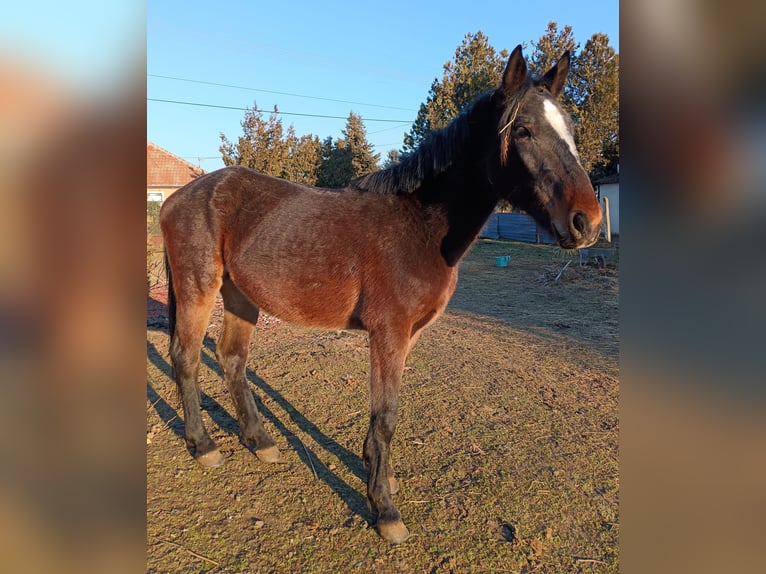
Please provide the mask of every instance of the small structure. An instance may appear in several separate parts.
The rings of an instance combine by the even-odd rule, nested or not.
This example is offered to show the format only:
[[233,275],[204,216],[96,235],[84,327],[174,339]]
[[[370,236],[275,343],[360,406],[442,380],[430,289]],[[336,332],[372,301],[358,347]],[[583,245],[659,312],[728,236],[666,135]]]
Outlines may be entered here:
[[611,234],[615,235],[619,235],[619,174],[607,176],[592,182],[603,209],[605,199],[607,200],[609,208],[609,217],[611,230]]
[[197,177],[205,173],[202,169],[192,164],[151,142],[147,142],[147,201],[161,203],[176,190]]

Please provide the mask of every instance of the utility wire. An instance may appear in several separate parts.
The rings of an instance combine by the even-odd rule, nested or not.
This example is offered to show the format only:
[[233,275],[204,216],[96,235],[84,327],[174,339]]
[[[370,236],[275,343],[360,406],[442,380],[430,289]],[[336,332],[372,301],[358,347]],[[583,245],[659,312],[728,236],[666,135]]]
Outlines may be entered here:
[[[247,108],[192,102],[152,98],[147,98],[148,101],[194,106],[222,109],[245,111],[252,111],[260,113],[275,113],[281,115],[310,117],[347,120],[349,116],[338,116],[315,114],[275,111],[267,112],[264,110],[253,108]],[[366,122],[382,122],[406,124],[410,123],[410,120],[379,119],[375,118],[361,118]]]
[[220,83],[154,74],[147,74],[148,77],[160,78],[178,81],[223,87],[280,95],[304,98],[309,99],[342,103],[389,109],[413,112],[417,110],[401,107],[352,101],[300,94],[263,89]]
[[388,131],[396,129],[400,129],[404,127],[412,124],[414,122],[408,121],[410,122],[404,122],[400,125],[396,125],[389,127],[369,132],[366,133],[369,135],[371,135]]

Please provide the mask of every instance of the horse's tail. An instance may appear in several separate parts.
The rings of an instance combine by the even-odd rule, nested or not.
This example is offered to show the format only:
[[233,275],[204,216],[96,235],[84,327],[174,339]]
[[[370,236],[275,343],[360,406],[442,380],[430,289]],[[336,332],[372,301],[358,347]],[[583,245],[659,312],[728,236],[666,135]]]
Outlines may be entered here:
[[167,305],[168,311],[168,330],[170,341],[174,337],[176,318],[176,300],[173,287],[172,276],[167,250],[164,248],[164,261],[168,287],[168,293],[167,297],[168,301]]

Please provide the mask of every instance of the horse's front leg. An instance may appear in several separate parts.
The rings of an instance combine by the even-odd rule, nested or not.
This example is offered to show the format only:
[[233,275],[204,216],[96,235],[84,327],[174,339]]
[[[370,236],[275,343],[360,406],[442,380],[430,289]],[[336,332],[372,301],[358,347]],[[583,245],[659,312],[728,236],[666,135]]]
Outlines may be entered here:
[[372,508],[377,514],[377,530],[384,539],[394,543],[400,543],[408,537],[409,533],[402,520],[401,515],[391,499],[392,489],[398,490],[391,468],[389,457],[390,443],[396,427],[397,417],[398,396],[402,373],[409,346],[409,335],[396,336],[393,330],[370,331],[371,371],[371,414],[369,430],[364,445],[363,457],[369,473],[367,488],[368,499]]

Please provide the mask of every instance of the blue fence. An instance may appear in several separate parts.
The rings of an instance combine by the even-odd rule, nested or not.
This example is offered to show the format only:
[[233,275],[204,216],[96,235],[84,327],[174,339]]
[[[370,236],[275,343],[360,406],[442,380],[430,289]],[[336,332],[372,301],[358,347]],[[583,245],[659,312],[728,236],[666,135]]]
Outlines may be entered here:
[[550,231],[540,227],[530,215],[523,213],[493,213],[490,217],[486,225],[480,234],[480,237],[494,239],[506,239],[534,243],[555,244],[555,240]]

